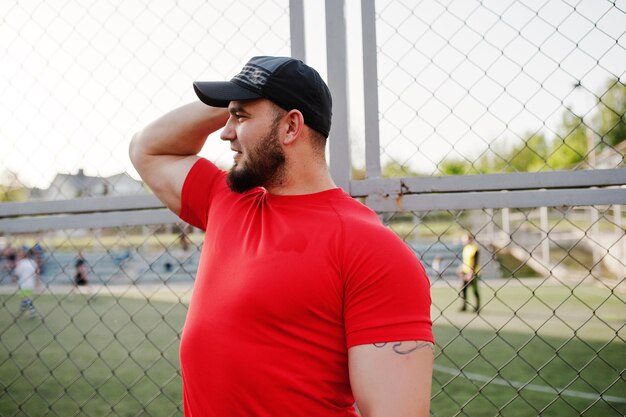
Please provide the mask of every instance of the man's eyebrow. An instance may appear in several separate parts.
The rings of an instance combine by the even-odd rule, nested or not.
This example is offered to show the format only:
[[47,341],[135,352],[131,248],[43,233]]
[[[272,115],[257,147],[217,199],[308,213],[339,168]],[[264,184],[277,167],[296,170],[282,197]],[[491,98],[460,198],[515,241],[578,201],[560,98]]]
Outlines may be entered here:
[[228,110],[230,114],[240,113],[247,114],[249,114],[248,113],[243,106],[239,105],[231,105],[233,106],[229,106]]

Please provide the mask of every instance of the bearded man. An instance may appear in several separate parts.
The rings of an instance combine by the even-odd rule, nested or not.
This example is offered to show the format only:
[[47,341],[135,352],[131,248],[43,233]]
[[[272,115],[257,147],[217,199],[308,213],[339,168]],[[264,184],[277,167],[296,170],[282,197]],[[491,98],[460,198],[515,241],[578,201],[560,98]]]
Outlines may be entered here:
[[[381,223],[377,215],[335,185],[326,164],[325,148],[331,125],[331,93],[316,71],[295,58],[253,57],[235,77],[226,82],[194,82],[194,89],[200,100],[173,110],[148,125],[133,137],[129,155],[141,176],[165,205],[187,222],[206,232],[192,297],[181,340],[180,353],[185,416],[297,416],[356,417],[355,401],[362,416],[428,416],[434,351],[428,278],[412,250]],[[221,129],[220,139],[229,142],[234,155],[234,166],[227,173],[198,155],[209,135]]]

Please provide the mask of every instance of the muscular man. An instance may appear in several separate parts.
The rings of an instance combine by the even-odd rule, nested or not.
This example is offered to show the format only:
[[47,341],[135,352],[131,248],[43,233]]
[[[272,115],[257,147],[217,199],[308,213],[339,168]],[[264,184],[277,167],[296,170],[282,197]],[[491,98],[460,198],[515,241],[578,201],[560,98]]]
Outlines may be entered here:
[[[331,124],[331,92],[314,69],[293,58],[255,57],[229,82],[196,82],[193,87],[200,100],[181,107],[157,119],[134,136],[130,148],[131,160],[144,180],[173,213],[206,232],[195,285],[181,341],[180,355],[186,416],[356,416],[355,401],[363,416],[428,416],[433,358],[433,341],[428,278],[413,252],[380,222],[377,215],[334,185],[326,164],[325,147]],[[198,155],[210,133],[219,130],[234,152],[234,166],[226,173]]]

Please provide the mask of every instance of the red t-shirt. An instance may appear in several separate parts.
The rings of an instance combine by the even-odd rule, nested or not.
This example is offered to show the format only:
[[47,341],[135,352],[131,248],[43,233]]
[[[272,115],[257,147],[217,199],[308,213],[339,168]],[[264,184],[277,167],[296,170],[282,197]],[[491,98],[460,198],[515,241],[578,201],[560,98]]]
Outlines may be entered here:
[[180,346],[185,412],[187,417],[234,416],[356,416],[348,371],[348,349],[355,345],[404,340],[433,341],[428,278],[412,250],[381,223],[375,213],[338,188],[309,195],[275,196],[260,188],[241,194],[231,192],[226,183],[226,174],[203,158],[192,167],[182,190],[181,218],[206,231],[193,294],[190,304]]

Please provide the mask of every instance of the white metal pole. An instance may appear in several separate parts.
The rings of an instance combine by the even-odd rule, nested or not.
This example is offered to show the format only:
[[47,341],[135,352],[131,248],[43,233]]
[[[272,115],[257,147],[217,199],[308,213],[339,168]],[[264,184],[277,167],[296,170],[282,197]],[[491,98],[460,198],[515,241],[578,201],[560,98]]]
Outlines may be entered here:
[[306,63],[305,27],[303,0],[289,0],[290,33],[291,52],[291,56]]
[[365,141],[366,173],[367,178],[375,178],[381,176],[379,125],[377,54],[376,23],[375,14],[375,0],[362,0],[361,5],[362,33],[363,67],[363,78]]
[[333,105],[332,126],[329,139],[330,161],[330,171],[335,183],[349,193],[351,171],[348,108],[347,57],[345,12],[343,0],[326,0],[325,4],[326,20],[326,37],[328,80],[329,87],[333,96]]
[[544,206],[540,208],[540,222],[542,233],[541,232],[542,238],[541,246],[542,258],[542,262],[546,268],[550,269],[550,252],[549,229],[548,212],[548,208]]

